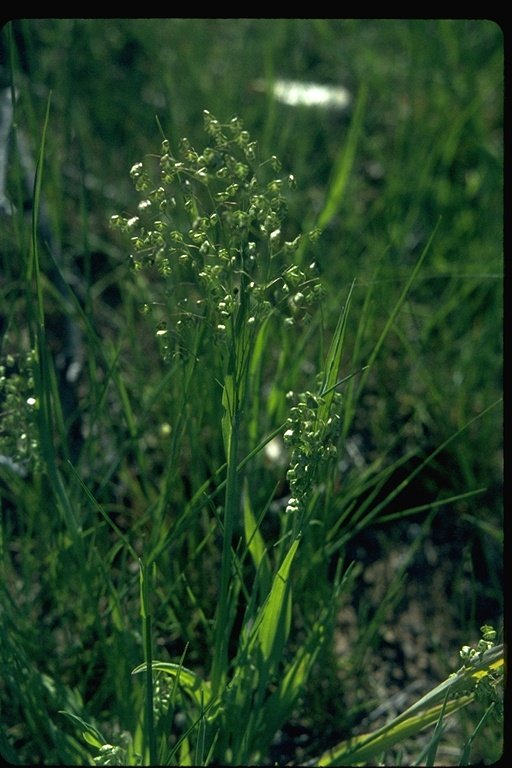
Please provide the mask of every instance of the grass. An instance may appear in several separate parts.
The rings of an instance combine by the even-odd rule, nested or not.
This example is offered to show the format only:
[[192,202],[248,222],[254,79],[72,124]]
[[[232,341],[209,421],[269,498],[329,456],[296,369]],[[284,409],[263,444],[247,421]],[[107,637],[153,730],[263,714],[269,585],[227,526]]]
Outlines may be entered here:
[[[6,101],[14,110],[4,194],[8,203],[2,225],[0,432],[1,565],[1,754],[13,764],[350,764],[445,764],[492,763],[501,756],[502,487],[502,34],[489,20],[58,20],[10,22],[1,32]],[[343,84],[353,96],[347,111],[283,105],[271,93],[278,78]]]

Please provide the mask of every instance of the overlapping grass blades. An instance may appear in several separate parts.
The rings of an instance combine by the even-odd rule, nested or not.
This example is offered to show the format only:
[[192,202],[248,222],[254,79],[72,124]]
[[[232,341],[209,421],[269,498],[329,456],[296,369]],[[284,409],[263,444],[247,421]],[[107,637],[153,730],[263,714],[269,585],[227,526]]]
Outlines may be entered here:
[[316,764],[321,766],[352,765],[371,762],[396,744],[405,742],[407,738],[418,733],[428,727],[442,722],[443,718],[466,706],[474,700],[478,683],[494,674],[503,674],[504,658],[504,649],[502,645],[498,645],[485,652],[478,660],[449,677],[422,697],[414,704],[387,724],[373,733],[361,735],[342,743],[320,756]]

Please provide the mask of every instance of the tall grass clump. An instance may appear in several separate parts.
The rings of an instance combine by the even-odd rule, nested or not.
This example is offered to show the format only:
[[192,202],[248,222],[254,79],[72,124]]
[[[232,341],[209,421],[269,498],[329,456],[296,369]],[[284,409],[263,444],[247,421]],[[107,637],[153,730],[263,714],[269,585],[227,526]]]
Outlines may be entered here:
[[[142,634],[145,661],[132,671],[145,677],[145,706],[131,748],[113,747],[85,724],[84,735],[100,751],[96,762],[133,759],[144,763],[213,764],[253,764],[267,761],[273,743],[293,713],[318,664],[328,658],[337,611],[354,582],[355,566],[345,561],[344,549],[349,538],[376,520],[385,503],[355,507],[348,494],[340,508],[338,450],[343,431],[341,373],[351,291],[326,348],[322,369],[304,372],[297,358],[297,348],[306,348],[313,336],[325,336],[320,309],[323,292],[315,262],[303,264],[295,255],[307,252],[303,237],[286,232],[286,188],[294,185],[293,177],[281,178],[278,158],[259,159],[258,148],[237,117],[223,126],[207,111],[203,114],[209,145],[199,152],[184,138],[176,156],[164,137],[160,155],[135,164],[130,175],[141,198],[136,215],[114,215],[111,224],[129,237],[131,266],[148,298],[141,310],[152,318],[160,351],[173,376],[168,376],[169,430],[174,436],[159,498],[150,517],[140,562]],[[159,592],[175,592],[174,606],[181,602],[177,631],[184,627],[183,606],[199,611],[195,631],[203,635],[199,657],[195,638],[183,634],[179,660],[154,659],[155,636],[151,618]],[[173,555],[181,538],[196,569],[208,557],[212,569],[209,601],[187,584],[182,562],[159,580],[160,561]],[[428,700],[421,715],[385,730],[364,754],[373,754],[463,705],[435,708],[436,697]],[[165,522],[180,455],[197,464],[207,448],[211,458],[174,513],[175,521]],[[278,460],[288,465],[285,485],[271,481],[265,447],[277,444]],[[352,753],[352,742],[322,757],[323,765]],[[374,348],[373,361],[402,303],[398,301]],[[290,380],[310,385],[302,391],[289,390]],[[379,473],[370,482],[372,499],[381,482]],[[293,626],[301,639],[289,637]],[[318,231],[304,236],[315,241]]]
[[[289,715],[321,645],[336,602],[319,603],[299,650],[287,658],[285,650],[294,611],[293,582],[316,578],[314,553],[319,536],[315,494],[331,473],[341,422],[338,379],[347,313],[343,313],[328,356],[328,369],[312,379],[312,390],[303,394],[285,391],[287,376],[279,377],[279,369],[300,368],[296,359],[297,327],[307,328],[322,291],[314,262],[305,266],[293,259],[303,237],[286,233],[286,187],[293,184],[293,177],[281,178],[277,157],[264,161],[237,117],[225,126],[205,111],[205,128],[211,144],[198,153],[185,139],[176,158],[164,138],[161,157],[134,165],[130,173],[142,197],[137,216],[113,216],[113,224],[130,235],[134,271],[152,271],[154,298],[143,308],[155,317],[157,338],[181,391],[182,424],[172,424],[172,429],[186,431],[186,417],[202,419],[188,451],[193,462],[206,428],[211,443],[221,443],[223,461],[193,494],[182,513],[189,526],[196,526],[201,508],[208,517],[209,536],[219,543],[218,586],[214,593],[215,607],[202,623],[210,658],[202,660],[207,673],[204,680],[192,675],[196,707],[189,708],[186,735],[179,750],[189,750],[201,762],[212,759],[242,764],[264,758],[273,737]],[[264,446],[281,433],[288,447],[290,466],[287,475],[290,491],[277,516],[275,535],[269,539],[264,519],[275,502],[276,486],[262,480]],[[156,669],[181,677],[180,666],[158,663]],[[339,568],[333,592],[340,592],[347,578]],[[288,408],[292,406],[285,424],[278,422]],[[190,556],[200,557],[199,546]]]

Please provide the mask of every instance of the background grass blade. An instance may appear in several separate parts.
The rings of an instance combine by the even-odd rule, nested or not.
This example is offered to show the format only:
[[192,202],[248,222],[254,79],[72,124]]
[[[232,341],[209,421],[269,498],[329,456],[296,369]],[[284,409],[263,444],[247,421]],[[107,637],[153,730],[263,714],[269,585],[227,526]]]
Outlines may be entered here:
[[320,229],[326,227],[333,218],[339,212],[356,157],[356,152],[363,128],[363,123],[368,90],[366,85],[362,84],[358,92],[351,123],[344,146],[338,157],[329,186],[325,205],[318,218],[317,225]]

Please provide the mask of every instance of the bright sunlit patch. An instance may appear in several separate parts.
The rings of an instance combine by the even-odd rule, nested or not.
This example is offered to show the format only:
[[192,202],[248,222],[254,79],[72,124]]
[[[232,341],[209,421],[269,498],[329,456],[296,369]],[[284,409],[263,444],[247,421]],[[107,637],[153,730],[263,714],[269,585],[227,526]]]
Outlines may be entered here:
[[278,436],[276,436],[266,444],[264,451],[265,456],[267,460],[271,464],[282,466],[287,463],[287,454],[282,439]]
[[[315,83],[291,80],[278,79],[271,84],[272,94],[277,101],[290,106],[320,107],[325,109],[342,110],[347,108],[351,101],[351,94],[347,89],[341,86],[324,85]],[[255,90],[266,91],[268,87],[264,81],[256,81],[254,85]]]

